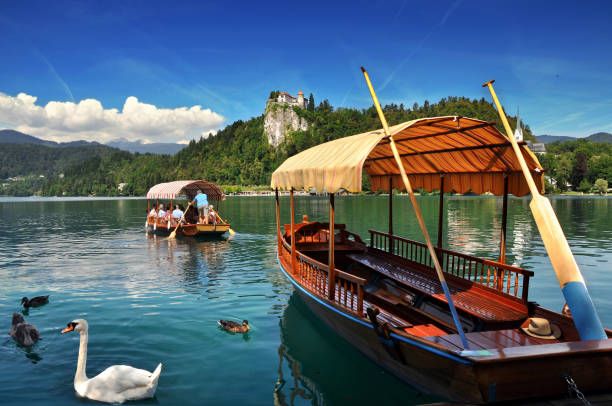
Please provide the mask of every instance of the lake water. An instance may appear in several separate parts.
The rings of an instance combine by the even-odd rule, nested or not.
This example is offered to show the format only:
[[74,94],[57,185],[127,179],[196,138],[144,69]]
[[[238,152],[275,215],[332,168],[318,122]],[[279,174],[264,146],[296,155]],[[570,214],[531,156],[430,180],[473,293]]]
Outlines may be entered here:
[[[91,403],[75,397],[73,382],[79,342],[77,333],[59,334],[66,323],[78,317],[89,320],[88,376],[95,376],[109,365],[126,364],[152,371],[160,361],[164,366],[155,398],[135,403],[171,405],[239,405],[293,404],[297,405],[420,404],[441,400],[430,395],[421,395],[376,366],[315,319],[280,272],[276,258],[274,199],[263,197],[229,197],[220,207],[222,216],[231,221],[236,237],[213,240],[178,239],[171,241],[146,235],[143,227],[147,201],[134,199],[1,199],[0,262],[0,325],[8,333],[13,312],[20,311],[19,298],[51,293],[50,304],[30,310],[24,317],[39,328],[43,339],[29,350],[17,346],[7,335],[0,339],[0,403],[15,405],[31,404],[60,405]],[[612,226],[610,198],[552,198],[552,202],[577,259],[603,323],[612,327]],[[447,197],[444,221],[444,245],[455,250],[492,259],[498,256],[501,203],[500,197]],[[507,262],[536,271],[531,283],[530,298],[549,308],[560,310],[564,301],[528,208],[528,199],[509,198]],[[369,228],[386,231],[388,199],[384,196],[336,197],[336,221],[367,238]],[[422,241],[408,198],[402,195],[394,199],[394,234]],[[311,219],[328,220],[328,199],[313,197],[297,197],[296,219],[307,213]],[[438,197],[418,198],[433,240],[437,238]],[[248,320],[253,328],[246,336],[225,333],[215,323],[217,319]],[[281,198],[281,221],[289,223],[289,199]]]

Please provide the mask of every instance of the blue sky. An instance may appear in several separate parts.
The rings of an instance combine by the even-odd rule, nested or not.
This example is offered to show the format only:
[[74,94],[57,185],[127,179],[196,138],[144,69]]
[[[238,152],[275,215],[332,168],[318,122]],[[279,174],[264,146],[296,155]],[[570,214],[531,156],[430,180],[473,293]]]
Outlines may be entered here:
[[497,92],[508,113],[515,114],[519,105],[522,119],[538,134],[585,136],[598,131],[612,132],[612,2],[456,1],[250,2],[62,2],[3,2],[0,17],[0,127],[16,128],[37,136],[56,140],[125,138],[167,142],[185,141],[238,120],[262,114],[270,90],[313,93],[317,102],[327,98],[334,106],[365,108],[372,103],[359,67],[366,66],[382,103],[422,104],[425,99],[434,102],[449,95],[491,99],[481,84],[495,77]]

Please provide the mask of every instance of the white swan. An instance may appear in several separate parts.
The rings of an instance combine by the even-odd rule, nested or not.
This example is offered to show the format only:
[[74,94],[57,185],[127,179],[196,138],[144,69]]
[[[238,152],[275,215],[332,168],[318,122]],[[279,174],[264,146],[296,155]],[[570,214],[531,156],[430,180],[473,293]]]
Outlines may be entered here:
[[80,343],[77,368],[74,380],[74,388],[79,396],[99,401],[111,403],[122,403],[126,401],[150,398],[154,396],[157,386],[162,366],[161,362],[153,373],[143,370],[124,365],[115,365],[108,368],[95,377],[88,379],[85,373],[86,369],[88,334],[88,322],[83,319],[76,319],[69,323],[61,334],[75,330],[80,332]]

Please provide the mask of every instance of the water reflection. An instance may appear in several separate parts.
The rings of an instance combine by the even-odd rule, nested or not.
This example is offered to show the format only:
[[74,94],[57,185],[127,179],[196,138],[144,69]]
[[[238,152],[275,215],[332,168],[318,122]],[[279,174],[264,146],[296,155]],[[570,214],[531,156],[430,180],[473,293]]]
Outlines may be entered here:
[[[278,368],[279,378],[275,385],[275,388],[273,393],[274,405],[281,406],[294,405],[297,396],[303,399],[310,400],[310,405],[325,405],[324,399],[320,392],[317,388],[315,383],[309,378],[301,374],[300,369],[300,363],[288,354],[286,345],[282,344],[278,348],[279,360],[279,366]],[[286,386],[287,382],[284,377],[283,369],[289,369],[290,373],[293,378],[293,386]],[[289,402],[287,402],[288,397],[285,392],[289,392]]]
[[171,273],[181,278],[186,292],[194,294],[201,293],[205,287],[214,286],[221,272],[226,268],[225,258],[229,255],[230,241],[226,238],[208,238],[204,239],[184,238],[170,239],[152,234],[147,234],[148,249],[148,255],[157,268],[167,269]]
[[[338,405],[373,404],[392,404],[413,405],[437,401],[441,400],[435,397],[422,395],[370,361],[317,318],[300,298],[295,291],[291,296],[280,321],[281,344],[278,348],[279,363],[278,378],[275,385],[274,398],[275,404],[285,405],[301,404],[320,405],[329,404]],[[368,383],[359,385],[355,382]]]

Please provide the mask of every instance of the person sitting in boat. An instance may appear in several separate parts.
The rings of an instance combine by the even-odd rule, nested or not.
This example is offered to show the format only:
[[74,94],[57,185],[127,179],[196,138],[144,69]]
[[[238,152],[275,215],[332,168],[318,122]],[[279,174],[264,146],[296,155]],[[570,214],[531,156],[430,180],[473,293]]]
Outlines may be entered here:
[[160,218],[164,218],[166,215],[166,211],[164,209],[164,205],[162,204],[160,204],[159,209],[157,213],[157,216]]
[[213,205],[209,205],[209,209],[208,222],[214,224],[220,223],[217,215],[215,211],[214,212],[214,207]]
[[157,211],[155,206],[154,206],[149,213],[149,217],[155,218],[156,216],[157,218]]
[[198,191],[192,202],[197,205],[197,207],[199,214],[199,222],[202,223],[208,224],[209,205],[208,204],[207,195],[201,191]]
[[183,206],[179,204],[180,205],[175,206],[175,208],[172,212],[172,216],[173,222],[174,222],[178,223],[181,219],[182,218],[184,213],[183,208]]

